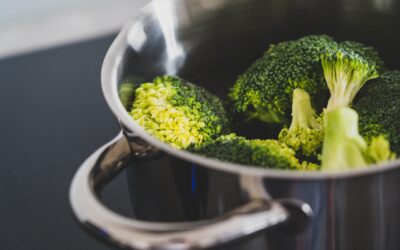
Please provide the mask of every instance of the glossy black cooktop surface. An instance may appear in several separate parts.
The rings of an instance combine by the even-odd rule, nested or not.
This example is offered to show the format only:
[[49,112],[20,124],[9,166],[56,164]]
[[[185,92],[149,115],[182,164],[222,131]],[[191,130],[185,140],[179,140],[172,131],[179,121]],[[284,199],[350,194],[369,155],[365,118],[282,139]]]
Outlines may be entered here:
[[[118,133],[118,123],[108,108],[101,93],[100,80],[101,65],[106,52],[115,35],[105,37],[52,49],[0,60],[0,126],[1,130],[0,145],[1,167],[0,182],[0,249],[15,250],[69,250],[76,249],[93,250],[109,249],[109,247],[97,242],[81,230],[73,219],[68,200],[68,190],[72,177],[82,161],[96,149]],[[125,178],[122,177],[107,189],[112,194],[105,197],[110,203],[119,206],[118,210],[130,210],[129,204],[120,201],[126,199]]]

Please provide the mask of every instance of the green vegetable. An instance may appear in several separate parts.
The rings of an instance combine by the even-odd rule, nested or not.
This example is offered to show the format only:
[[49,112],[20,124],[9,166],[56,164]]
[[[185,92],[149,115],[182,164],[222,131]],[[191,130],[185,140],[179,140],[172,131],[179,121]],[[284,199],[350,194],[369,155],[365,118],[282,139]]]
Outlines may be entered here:
[[379,76],[377,66],[377,62],[370,56],[363,56],[357,53],[348,46],[339,46],[339,48],[325,51],[321,56],[322,65],[326,81],[331,94],[327,107],[327,110],[344,107],[349,107],[357,93],[368,80],[376,78]]
[[358,131],[358,115],[355,110],[345,107],[347,108],[339,108],[326,112],[324,118],[324,137],[321,164],[321,169],[329,171],[339,171],[352,169],[363,168],[373,163],[381,163],[393,159],[395,155],[390,151],[389,142],[383,137],[378,137],[372,140],[373,142],[369,147]]
[[276,169],[307,170],[314,170],[320,168],[316,164],[304,162],[301,163],[295,156],[295,152],[284,144],[274,140],[263,140],[257,139],[251,140],[232,134],[227,135],[223,135],[212,141],[207,142],[197,147],[191,146],[188,150],[208,157],[230,162],[247,165],[257,166]]
[[131,106],[134,99],[135,91],[136,88],[140,86],[140,85],[144,80],[140,77],[135,76],[131,76],[123,83],[120,86],[118,93],[121,102],[126,109],[129,110]]
[[183,149],[192,144],[197,145],[231,131],[231,125],[221,100],[204,89],[200,87],[184,81],[180,78],[169,76],[157,77],[150,83],[142,83],[135,91],[135,96],[130,113],[132,117],[152,135],[176,148]]
[[369,142],[374,136],[383,135],[390,141],[393,151],[400,155],[400,71],[392,71],[383,74],[378,78],[367,83],[354,101],[354,108],[359,113],[360,119],[360,132]]
[[305,91],[301,89],[295,89],[293,92],[292,115],[292,121],[290,127],[282,129],[278,137],[280,142],[285,144],[293,149],[302,156],[309,157],[316,157],[320,153],[322,145],[323,135],[323,130],[322,117],[317,117],[317,116],[311,104],[311,100],[309,94]]
[[372,47],[368,46],[366,46],[363,44],[358,42],[352,41],[345,41],[340,43],[340,47],[347,51],[353,51],[353,52],[358,54],[362,57],[369,62],[373,62],[375,64],[377,71],[382,73],[383,72],[387,71],[383,61],[380,57],[379,53]]
[[369,162],[374,163],[379,163],[394,159],[396,158],[396,154],[390,151],[390,143],[384,136],[380,135],[376,137],[372,137],[370,145],[368,149],[367,154],[369,157]]
[[133,101],[134,97],[135,89],[137,88],[137,84],[133,83],[125,83],[121,84],[118,94],[121,102],[126,109],[128,109]]
[[324,51],[331,49],[335,49],[338,45],[330,37],[323,35],[316,35],[312,36],[307,36],[297,40],[278,43],[277,45],[271,45],[264,55],[253,64],[246,72],[239,76],[231,90],[229,96],[235,113],[247,115],[250,118],[254,118],[271,123],[285,123],[290,113],[292,94],[293,90],[297,88],[303,89],[309,93],[313,99],[317,95],[322,91],[327,89],[320,61],[320,54]]
[[[324,35],[312,35],[295,40],[282,42],[272,46],[241,75],[237,78],[228,95],[228,101],[231,105],[232,114],[228,115],[221,100],[206,90],[177,77],[169,76],[156,77],[153,81],[140,84],[136,81],[129,81],[121,85],[119,92],[121,102],[127,109],[134,120],[154,136],[176,148],[186,150],[223,161],[266,168],[303,171],[316,170],[337,171],[364,168],[370,165],[389,161],[396,157],[395,152],[400,153],[400,71],[387,72],[384,64],[375,49],[354,41],[335,42],[331,37]],[[269,126],[269,131],[281,130],[277,139],[248,139],[232,133],[231,115],[237,118],[256,119],[262,122],[252,124]],[[316,164],[320,159],[321,165]]]

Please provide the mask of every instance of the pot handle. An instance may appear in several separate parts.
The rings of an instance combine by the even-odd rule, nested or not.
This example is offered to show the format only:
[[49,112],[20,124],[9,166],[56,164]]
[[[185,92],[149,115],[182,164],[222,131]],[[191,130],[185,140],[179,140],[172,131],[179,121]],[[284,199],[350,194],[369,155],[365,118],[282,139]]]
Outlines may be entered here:
[[288,210],[278,202],[264,199],[256,199],[245,205],[215,219],[192,222],[166,223],[147,222],[125,217],[115,213],[103,205],[97,197],[98,190],[105,184],[131,160],[132,154],[137,157],[148,155],[151,149],[139,140],[133,144],[130,137],[129,142],[122,133],[114,139],[93,153],[80,167],[73,179],[69,195],[72,210],[79,222],[102,238],[123,248],[146,250],[175,250],[204,249],[227,243],[254,233],[288,221],[290,216]]

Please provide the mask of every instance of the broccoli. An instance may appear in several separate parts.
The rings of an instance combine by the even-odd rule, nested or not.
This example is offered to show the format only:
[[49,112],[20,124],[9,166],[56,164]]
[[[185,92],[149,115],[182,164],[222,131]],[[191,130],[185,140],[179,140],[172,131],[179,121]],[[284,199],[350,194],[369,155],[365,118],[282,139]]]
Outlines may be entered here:
[[230,134],[221,136],[214,140],[206,142],[199,146],[192,146],[188,148],[189,151],[220,160],[230,162],[246,165],[265,167],[276,169],[307,170],[315,170],[319,168],[317,164],[305,162],[300,162],[295,156],[295,152],[284,144],[280,143],[276,140],[264,140],[256,139],[250,140],[234,134]]
[[364,139],[358,132],[358,115],[356,111],[347,107],[342,108],[337,108],[326,112],[324,116],[324,137],[321,161],[321,170],[336,171],[351,169],[362,168],[370,164],[384,162],[393,159],[394,155],[390,150],[389,142],[385,138],[381,136],[374,138],[369,146]]
[[392,150],[398,154],[400,154],[400,77],[400,71],[390,71],[382,74],[380,77],[369,82],[363,87],[354,102],[353,107],[359,113],[360,119],[359,129],[361,134],[369,141],[375,136],[381,135],[385,135],[387,139],[391,142]]
[[396,154],[395,153],[391,151],[389,142],[384,136],[380,135],[379,135],[375,137],[372,137],[370,144],[370,145],[367,151],[367,155],[369,158],[369,162],[373,163],[377,163],[384,162],[390,160],[392,160],[396,158]]
[[[156,77],[152,82],[143,83],[129,82],[121,85],[119,93],[122,104],[126,107],[133,119],[152,135],[178,149],[183,149],[223,161],[266,168],[292,170],[323,170],[334,171],[367,167],[371,164],[384,162],[395,158],[395,152],[400,153],[400,116],[397,107],[400,107],[400,71],[387,72],[384,64],[375,50],[360,43],[351,41],[335,42],[331,37],[324,35],[312,35],[295,40],[283,42],[273,45],[238,78],[230,89],[228,97],[234,115],[246,116],[247,120],[256,119],[265,125],[281,129],[277,139],[249,139],[232,133],[232,123],[221,100],[206,90],[177,77],[169,76]],[[290,110],[293,117],[289,126]],[[316,160],[321,160],[321,166],[315,163]]]
[[323,35],[305,36],[299,40],[282,42],[275,45],[271,45],[262,57],[249,67],[246,72],[240,75],[231,89],[229,95],[235,113],[243,114],[251,118],[256,118],[265,122],[282,124],[286,123],[290,112],[292,93],[294,89],[299,88],[304,89],[313,97],[327,89],[320,60],[320,55],[323,51],[336,48],[338,44],[331,39],[333,38]]
[[319,153],[322,147],[323,133],[322,117],[318,117],[312,107],[310,97],[308,93],[301,89],[295,89],[293,92],[292,115],[292,121],[290,127],[282,129],[279,134],[278,139],[280,142],[285,144],[293,149],[302,156],[309,157],[316,157]]
[[[255,118],[265,122],[283,124],[287,122],[290,110],[292,93],[295,88],[301,88],[308,92],[317,110],[322,109],[325,100],[322,96],[327,89],[325,78],[328,82],[329,88],[334,95],[331,99],[331,106],[338,102],[350,103],[356,92],[358,85],[360,88],[366,80],[376,77],[378,72],[384,71],[384,65],[377,52],[372,47],[368,47],[358,42],[348,41],[337,43],[331,37],[324,35],[311,35],[296,40],[283,42],[273,45],[237,79],[230,91],[229,96],[234,112],[238,114],[243,114],[249,118]],[[349,87],[342,96],[338,87]],[[339,77],[340,84],[336,83],[335,77]],[[334,90],[332,85],[337,86]]]
[[187,82],[177,77],[169,76],[157,77],[150,83],[142,83],[135,91],[135,95],[130,114],[136,122],[145,128],[147,132],[178,149],[183,149],[192,144],[198,145],[206,141],[227,133],[231,132],[231,125],[221,100],[204,89]]
[[[320,55],[322,67],[331,96],[328,102],[327,110],[331,110],[340,107],[349,107],[354,97],[367,80],[378,77],[378,72],[384,68],[383,63],[374,49],[356,42],[346,41],[331,47],[325,51]],[[318,155],[322,145],[323,135],[322,116],[317,117],[311,103],[310,97],[305,90],[298,89],[293,90],[292,115],[292,122],[289,128],[282,129],[279,135],[279,141],[284,143],[295,150],[301,156],[308,157],[314,157]]]
[[[380,63],[378,59],[374,58],[372,53],[367,51],[362,51],[361,49],[353,50],[356,46],[349,46],[352,44],[348,42],[335,49],[329,49],[320,55],[326,82],[330,91],[331,95],[327,106],[327,110],[343,107],[349,107],[357,93],[368,80],[376,78],[379,76],[378,71]],[[361,51],[361,54],[355,51]]]
[[137,84],[131,82],[127,82],[120,85],[119,92],[118,92],[120,100],[123,105],[126,109],[128,109],[132,103],[134,98],[135,89],[138,87]]
[[131,76],[123,83],[120,86],[118,93],[121,102],[125,108],[125,109],[129,109],[132,103],[134,98],[135,90],[143,81],[144,80],[140,77],[135,76]]
[[379,54],[373,47],[367,46],[361,43],[353,41],[345,41],[340,43],[340,47],[346,50],[350,50],[358,54],[362,57],[366,59],[367,61],[372,62],[374,63],[376,68],[378,72],[383,72],[387,71],[387,70],[382,59],[381,59]]

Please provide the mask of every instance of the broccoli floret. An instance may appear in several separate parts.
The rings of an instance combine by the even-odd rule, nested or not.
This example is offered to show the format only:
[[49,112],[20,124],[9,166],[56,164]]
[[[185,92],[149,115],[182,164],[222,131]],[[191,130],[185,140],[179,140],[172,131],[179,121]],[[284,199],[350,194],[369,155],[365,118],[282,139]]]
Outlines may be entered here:
[[321,164],[321,170],[336,171],[360,168],[365,167],[373,163],[379,163],[393,159],[395,155],[390,151],[389,142],[383,137],[376,137],[369,147],[362,136],[358,133],[358,115],[356,111],[350,108],[344,107],[346,108],[338,108],[326,112],[324,116],[324,137]]
[[377,163],[384,162],[390,160],[392,160],[396,158],[396,154],[390,151],[390,143],[384,136],[380,135],[378,136],[371,138],[371,142],[367,152],[367,156],[369,157],[369,162],[373,163]]
[[400,154],[400,78],[400,71],[390,71],[382,74],[380,77],[369,82],[361,89],[359,94],[354,101],[353,107],[359,113],[360,119],[360,132],[369,142],[374,136],[385,135],[390,142],[393,150],[398,154]]
[[373,47],[367,46],[361,43],[353,41],[345,41],[340,43],[340,47],[346,50],[350,50],[353,51],[358,54],[362,57],[366,59],[367,61],[372,62],[375,64],[377,71],[382,73],[386,71],[386,68],[382,59],[381,59],[379,54]]
[[305,162],[300,163],[298,159],[295,156],[295,152],[284,144],[280,143],[276,140],[263,140],[257,139],[251,140],[232,134],[221,136],[214,140],[204,143],[197,147],[193,146],[189,147],[189,151],[203,155],[212,158],[218,159],[224,161],[247,165],[257,166],[276,169],[307,170],[315,170],[319,168],[317,164]]
[[231,132],[231,127],[230,122],[223,105],[220,99],[204,89],[187,82],[177,77],[167,76],[157,77],[150,83],[142,83],[135,91],[135,96],[130,113],[134,120],[146,129],[147,132],[178,149],[183,149],[187,147],[191,144],[198,145],[208,140],[218,137],[219,135]]
[[316,157],[320,152],[322,146],[323,134],[323,130],[322,117],[317,117],[317,116],[311,104],[311,100],[309,94],[305,91],[301,89],[295,89],[293,92],[292,115],[292,121],[290,127],[282,129],[278,138],[280,142],[285,144],[293,149],[302,156],[309,157]]
[[290,113],[292,93],[294,89],[299,88],[304,89],[313,97],[322,91],[327,89],[320,61],[320,54],[326,50],[337,47],[337,43],[332,40],[332,38],[324,35],[315,35],[313,36],[307,36],[297,40],[282,42],[276,45],[271,45],[264,55],[253,64],[244,74],[240,75],[231,89],[229,96],[235,113],[241,114],[267,122],[281,124],[286,122]]
[[123,83],[120,86],[118,93],[121,102],[125,108],[125,109],[129,110],[132,104],[134,97],[135,93],[135,89],[140,86],[140,85],[144,80],[140,77],[135,76],[131,76]]
[[134,98],[135,89],[138,87],[137,84],[129,82],[130,83],[124,83],[120,86],[118,94],[121,102],[126,109],[128,109],[132,103]]
[[343,107],[349,107],[357,93],[368,80],[376,78],[379,76],[377,67],[377,63],[367,52],[363,53],[368,55],[364,56],[351,49],[348,42],[346,46],[340,46],[336,49],[325,51],[321,56],[322,65],[326,81],[331,94],[327,107],[327,110]]

